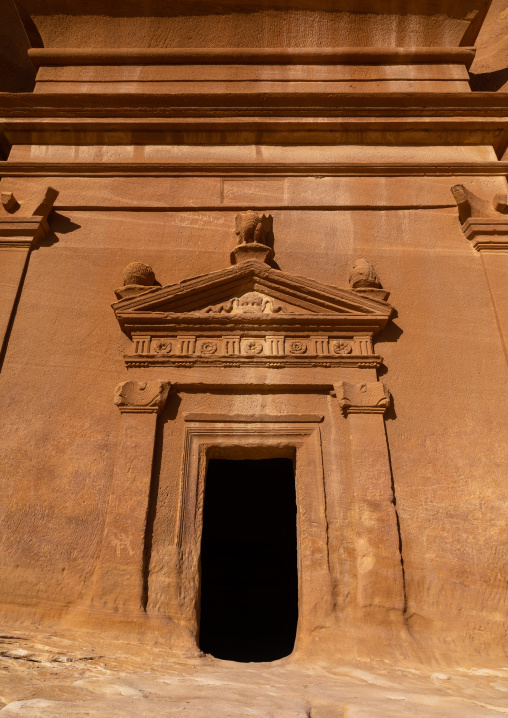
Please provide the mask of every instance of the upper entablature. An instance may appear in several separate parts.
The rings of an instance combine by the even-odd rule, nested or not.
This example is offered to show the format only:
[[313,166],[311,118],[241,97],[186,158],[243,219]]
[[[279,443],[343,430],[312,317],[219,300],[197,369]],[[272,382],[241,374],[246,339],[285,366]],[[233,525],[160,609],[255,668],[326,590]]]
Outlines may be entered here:
[[237,0],[202,0],[190,3],[183,0],[153,0],[149,3],[143,0],[24,0],[23,5],[35,21],[46,47],[78,47],[183,48],[228,47],[232,48],[415,47],[457,46],[473,45],[491,0],[339,0],[251,0],[242,2]]
[[134,0],[77,2],[66,0],[27,0],[27,6],[42,36],[44,47],[31,49],[30,56],[37,70],[35,93],[156,94],[216,97],[222,94],[243,97],[255,94],[319,94],[419,92],[457,93],[470,91],[468,69],[474,58],[474,43],[491,0],[341,0],[290,0],[286,2],[211,0],[190,3]]

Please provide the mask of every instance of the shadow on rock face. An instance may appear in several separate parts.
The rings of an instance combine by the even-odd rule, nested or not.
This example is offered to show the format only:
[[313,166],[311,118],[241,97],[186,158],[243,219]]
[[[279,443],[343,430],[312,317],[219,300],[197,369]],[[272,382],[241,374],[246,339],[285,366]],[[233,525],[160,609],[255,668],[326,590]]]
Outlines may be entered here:
[[81,228],[81,225],[74,222],[67,217],[57,212],[53,211],[50,216],[49,221],[51,231],[43,238],[37,242],[33,249],[36,251],[39,247],[46,247],[51,246],[57,243],[59,234],[67,234]]
[[476,73],[470,73],[470,82],[471,90],[479,92],[495,92],[501,89],[508,81],[508,68],[504,68],[502,69],[485,73],[474,74]]

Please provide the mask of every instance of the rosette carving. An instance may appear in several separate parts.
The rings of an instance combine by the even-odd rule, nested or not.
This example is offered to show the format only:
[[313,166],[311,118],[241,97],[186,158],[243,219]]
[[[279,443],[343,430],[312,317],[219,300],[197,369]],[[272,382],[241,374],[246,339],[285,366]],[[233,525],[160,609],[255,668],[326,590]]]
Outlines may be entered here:
[[332,343],[332,349],[335,354],[344,355],[352,353],[352,347],[351,342],[341,340]]
[[211,355],[216,353],[218,349],[218,345],[217,342],[211,341],[206,341],[202,343],[201,348],[201,353],[207,355]]
[[289,343],[289,351],[291,354],[300,355],[307,353],[307,347],[306,343],[300,340],[294,340]]
[[250,355],[260,355],[263,351],[263,345],[261,341],[255,340],[249,340],[244,344],[243,349],[244,353]]

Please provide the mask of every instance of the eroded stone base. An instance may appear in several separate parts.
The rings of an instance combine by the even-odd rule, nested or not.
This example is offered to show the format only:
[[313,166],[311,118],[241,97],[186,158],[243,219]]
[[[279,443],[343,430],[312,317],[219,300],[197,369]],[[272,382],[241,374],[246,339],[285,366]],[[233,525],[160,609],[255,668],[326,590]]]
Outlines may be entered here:
[[431,718],[485,718],[507,714],[508,669],[490,670],[479,666],[429,670],[390,668],[380,662],[339,664],[332,667],[323,663],[300,663],[291,658],[271,663],[237,663],[217,660],[207,656],[178,660],[154,639],[153,645],[107,641],[99,634],[53,634],[17,630],[3,633],[0,642],[0,714],[6,718],[62,718],[86,716],[92,718],[158,718],[163,715],[168,718],[210,718],[254,716],[261,718],[401,718],[409,716]]

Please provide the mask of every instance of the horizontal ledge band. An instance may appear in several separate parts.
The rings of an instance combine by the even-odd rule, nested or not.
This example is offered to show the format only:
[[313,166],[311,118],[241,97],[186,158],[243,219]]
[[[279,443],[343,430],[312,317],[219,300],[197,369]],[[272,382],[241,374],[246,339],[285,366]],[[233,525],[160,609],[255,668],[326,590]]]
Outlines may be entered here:
[[418,47],[414,48],[398,47],[372,48],[366,47],[352,47],[348,48],[183,48],[153,49],[136,48],[128,49],[32,48],[27,51],[35,68],[42,66],[97,65],[152,65],[175,64],[377,64],[463,64],[469,68],[475,57],[475,47]]
[[325,415],[315,414],[285,414],[272,415],[268,414],[252,415],[236,414],[188,413],[184,415],[184,421],[232,423],[238,422],[247,423],[319,423],[323,421]]
[[257,116],[282,116],[286,117],[329,114],[333,116],[375,116],[424,118],[444,115],[459,118],[481,113],[488,117],[495,114],[507,115],[508,109],[508,94],[495,92],[413,92],[346,93],[268,92],[242,94],[228,92],[211,96],[207,93],[199,94],[171,93],[1,93],[1,105],[0,114],[4,123],[7,117],[23,118],[30,117],[69,117],[73,119],[87,117],[112,119],[116,118],[143,117],[162,119],[168,117],[217,117],[219,113],[226,111],[242,117],[250,116],[251,112],[255,112]]
[[188,174],[218,175],[233,174],[240,178],[253,175],[266,176],[265,174],[337,176],[416,176],[498,175],[505,177],[508,173],[508,161],[454,162],[441,163],[437,162],[396,162],[366,163],[359,162],[311,163],[256,163],[240,162],[236,163],[154,162],[26,162],[0,161],[0,176],[76,176],[80,177],[154,176],[164,176]]

